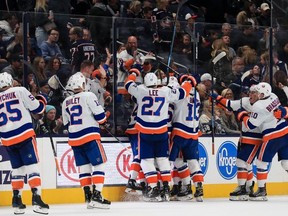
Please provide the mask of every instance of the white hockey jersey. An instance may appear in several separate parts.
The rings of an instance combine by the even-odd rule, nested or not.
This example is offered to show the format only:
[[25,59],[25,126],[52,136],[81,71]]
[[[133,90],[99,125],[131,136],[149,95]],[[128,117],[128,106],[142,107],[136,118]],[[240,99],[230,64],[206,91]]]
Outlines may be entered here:
[[69,138],[68,143],[72,146],[78,146],[86,143],[93,140],[101,139],[100,132],[99,124],[105,123],[106,119],[105,113],[103,107],[99,103],[97,98],[95,94],[91,92],[82,92],[68,97],[63,101],[62,108],[63,124],[68,126],[68,132]]
[[34,114],[41,114],[44,112],[45,108],[44,104],[39,102],[26,88],[22,87],[12,87],[0,93],[0,133],[1,141],[4,146],[8,146],[16,144],[21,142],[31,137],[35,136],[35,134],[32,123],[30,112]]
[[186,97],[186,91],[182,88],[176,89],[172,89],[166,86],[158,88],[148,88],[142,84],[138,86],[134,81],[130,80],[126,82],[125,86],[129,93],[135,97],[137,101],[138,106],[136,123],[135,127],[139,132],[147,134],[159,134],[167,132],[168,113],[168,109],[169,103],[174,102],[182,99]]
[[[258,145],[262,143],[262,132],[261,132],[259,127],[253,128],[249,128],[245,127],[244,121],[240,123],[242,124],[241,129],[242,133],[240,139],[242,140],[239,142],[247,144],[254,144]],[[250,103],[249,98],[250,97],[244,97],[239,100],[233,100],[235,101],[230,100],[230,107],[235,111],[240,110],[238,109],[242,108],[248,112],[250,116],[250,114],[253,110],[252,111],[253,105]]]
[[199,126],[199,110],[201,102],[199,94],[196,90],[196,97],[194,101],[194,95],[191,95],[195,93],[194,88],[190,91],[190,95],[183,99],[174,103],[174,111],[172,119],[172,136],[177,135],[187,139],[192,139],[197,140],[198,138]]

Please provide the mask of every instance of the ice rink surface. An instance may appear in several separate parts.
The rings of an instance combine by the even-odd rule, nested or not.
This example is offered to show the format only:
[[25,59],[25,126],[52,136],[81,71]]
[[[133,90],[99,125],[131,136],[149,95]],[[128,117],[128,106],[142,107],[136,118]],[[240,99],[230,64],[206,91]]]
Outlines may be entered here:
[[[192,201],[180,202],[175,201],[165,202],[151,203],[139,201],[135,202],[112,202],[110,210],[94,209],[86,209],[85,204],[58,204],[50,205],[49,215],[54,216],[163,216],[208,216],[236,216],[251,215],[272,216],[282,212],[285,216],[288,211],[288,196],[268,196],[268,201],[264,202],[258,201],[237,201],[232,202],[227,199],[229,198],[213,199],[205,199],[203,203]],[[4,207],[0,207],[0,215],[6,216],[13,215],[13,208],[6,206]],[[31,205],[27,205],[25,216],[36,215],[40,216],[41,214],[34,213]]]

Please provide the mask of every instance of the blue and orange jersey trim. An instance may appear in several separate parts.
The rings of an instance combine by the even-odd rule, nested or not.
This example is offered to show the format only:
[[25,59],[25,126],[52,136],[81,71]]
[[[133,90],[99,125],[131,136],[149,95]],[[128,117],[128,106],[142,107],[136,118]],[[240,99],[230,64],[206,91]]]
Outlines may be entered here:
[[96,127],[90,127],[74,133],[71,133],[70,131],[69,135],[68,144],[71,146],[77,146],[82,145],[93,140],[100,140],[101,138],[100,133],[100,129]]
[[28,123],[26,124],[25,124],[19,128],[16,129],[8,132],[0,132],[1,141],[4,146],[9,146],[17,144],[34,136],[36,136],[32,123]]

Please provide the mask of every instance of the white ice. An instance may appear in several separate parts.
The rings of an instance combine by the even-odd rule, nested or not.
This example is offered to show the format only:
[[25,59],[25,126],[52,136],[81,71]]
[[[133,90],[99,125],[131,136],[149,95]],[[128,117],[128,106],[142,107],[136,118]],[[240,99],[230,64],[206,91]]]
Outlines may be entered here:
[[[286,215],[288,211],[288,196],[269,196],[267,202],[257,201],[236,201],[232,202],[227,199],[228,198],[206,199],[202,203],[193,201],[181,202],[169,201],[171,202],[150,203],[138,201],[139,202],[112,202],[110,210],[94,209],[86,209],[85,204],[60,204],[50,205],[49,215],[54,216],[132,216],[186,216],[247,216],[251,215],[272,216],[278,214]],[[7,216],[14,215],[11,207],[0,207],[0,215]],[[42,216],[39,214],[33,213],[32,206],[27,206],[25,214],[22,216]]]

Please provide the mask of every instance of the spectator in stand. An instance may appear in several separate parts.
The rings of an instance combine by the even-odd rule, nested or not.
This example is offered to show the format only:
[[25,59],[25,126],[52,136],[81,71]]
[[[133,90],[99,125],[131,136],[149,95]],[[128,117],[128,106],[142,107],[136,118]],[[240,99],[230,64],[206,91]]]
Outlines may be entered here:
[[[209,100],[205,100],[203,103],[203,110],[200,116],[199,121],[200,125],[199,126],[203,134],[211,134],[212,132],[212,104]],[[220,117],[220,110],[218,107],[214,107],[214,111],[215,129],[215,134],[224,134],[225,132],[223,128],[222,127]]]
[[54,14],[48,13],[51,8],[48,4],[49,4],[49,1],[43,0],[38,0],[37,2],[36,0],[35,11],[35,17],[34,17],[36,29],[35,32],[35,36],[37,41],[37,45],[40,49],[41,43],[47,40],[48,36],[45,26],[51,24],[53,21],[54,23]]
[[98,53],[96,49],[96,46],[92,43],[83,39],[83,30],[81,27],[75,26],[70,29],[69,33],[69,37],[72,44],[70,51],[71,55],[71,61],[72,69],[73,73],[80,71],[80,67],[82,62],[85,60],[89,60],[94,63],[95,63],[96,58],[98,55]]
[[[268,50],[269,50],[270,44],[270,27],[266,27],[263,32],[263,36],[260,38],[259,43],[259,49],[258,53],[262,53]],[[277,30],[278,29],[274,28],[272,30],[272,43],[273,49],[275,49],[280,46],[279,45],[276,37],[275,36]]]
[[47,77],[48,78],[52,77],[54,75],[58,72],[61,67],[62,64],[60,58],[56,56],[52,57],[51,57],[48,62],[45,69],[45,73]]
[[270,27],[271,25],[271,20],[270,16],[271,12],[269,5],[266,3],[262,3],[260,7],[260,14],[261,15],[257,16],[257,21],[260,27],[261,26],[266,26]]
[[276,94],[280,100],[281,106],[288,106],[288,88],[287,73],[281,70],[277,70],[274,74],[273,79],[272,92]]
[[47,79],[46,73],[45,72],[45,68],[46,64],[44,58],[39,56],[34,59],[33,64],[34,74],[36,79],[35,81],[38,86],[39,84],[39,83]]
[[[228,46],[224,43],[222,39],[217,39],[213,42],[212,46],[212,50],[213,49],[211,53],[212,58],[209,65],[209,70],[210,74],[214,74],[215,79],[216,77],[216,82],[214,86],[214,88],[219,94],[225,88],[227,88],[230,83],[228,79],[228,75],[233,72],[232,71],[232,58],[229,54],[229,50]],[[225,56],[221,59],[215,65],[211,62],[220,52],[225,52],[227,56]]]
[[42,42],[40,47],[42,55],[46,62],[48,62],[52,57],[56,56],[64,60],[64,58],[61,51],[59,46],[57,43],[59,39],[59,31],[56,29],[52,29],[47,32],[48,36],[48,38],[47,40]]
[[40,94],[45,97],[46,100],[48,104],[50,104],[51,98],[51,89],[48,83],[48,80],[45,80],[39,83],[39,94]]
[[279,44],[279,49],[278,51],[279,59],[287,64],[288,64],[288,40],[287,42],[285,38],[285,40]]
[[18,55],[12,55],[9,57],[9,61],[10,65],[7,66],[1,70],[1,74],[2,72],[6,72],[12,75],[13,79],[17,79],[18,80],[22,83],[23,79],[23,61],[22,63],[23,58]]
[[[238,122],[237,122],[233,111],[229,111],[225,109],[220,109],[220,115],[221,125],[223,129],[224,129],[226,134],[241,134],[241,132],[239,129],[239,127]],[[224,98],[231,99],[229,100],[234,100],[234,97],[233,92],[230,88],[226,88],[221,92],[221,96]]]
[[256,84],[260,83],[260,74],[261,76],[260,70],[260,66],[256,64],[253,68],[245,72],[242,77],[243,82],[243,86],[249,88],[253,85],[258,85]]
[[[112,27],[112,16],[113,16],[109,10],[108,11],[107,5],[105,5],[103,0],[93,0],[93,4],[94,4],[89,13],[90,17],[89,18],[89,24],[90,22],[89,28],[91,32],[92,38],[92,40],[95,44],[97,48],[100,53],[105,53],[105,48],[109,46],[111,41],[110,30]],[[101,34],[98,33],[101,28]]]
[[228,35],[223,35],[222,38],[223,42],[228,46],[229,52],[229,56],[233,57],[232,58],[236,57],[236,53],[234,49],[231,47],[230,46],[230,36]]
[[167,55],[170,50],[171,40],[173,33],[173,19],[174,21],[173,14],[168,9],[169,4],[169,0],[157,0],[157,6],[153,11],[153,19],[157,20],[157,24],[158,28],[157,35],[155,35],[154,39],[157,52],[163,52],[162,55]]
[[283,61],[279,60],[278,54],[275,50],[273,53],[273,64],[276,68],[276,70],[281,70],[287,74],[285,75],[288,75],[288,71],[287,64]]
[[256,16],[257,9],[255,4],[253,0],[246,0],[244,4],[244,6],[243,10],[238,13],[236,19],[236,23],[238,27],[238,28],[242,29],[243,26],[248,24],[246,23],[249,22],[250,22],[253,28],[257,27],[258,26],[257,15]]
[[246,46],[239,47],[237,51],[237,56],[241,57],[243,59],[244,63],[244,70],[242,71],[246,71],[254,67],[255,63],[256,65],[258,60],[259,60],[257,54],[255,50],[250,48],[249,46],[245,45]]
[[187,32],[190,36],[194,36],[195,35],[194,24],[196,21],[197,16],[196,14],[188,13],[185,16],[185,21],[186,19],[187,23],[184,27],[184,29],[183,29],[186,34]]
[[127,12],[126,17],[129,18],[143,18],[141,17],[141,13],[142,3],[140,1],[136,0],[132,1],[131,1],[127,10]]
[[35,132],[38,134],[62,134],[63,132],[63,130],[59,130],[63,127],[62,117],[58,117],[60,118],[56,119],[56,109],[55,107],[51,105],[47,105],[46,108],[43,118],[39,120],[39,126],[38,131]]
[[244,71],[244,67],[245,67],[243,58],[236,56],[238,57],[233,58],[232,63],[232,73],[231,73],[227,76],[227,80],[229,80],[229,88],[231,88],[234,94],[234,98],[237,99],[238,99],[241,97],[242,89],[241,90],[242,84],[241,78],[242,76]]
[[8,64],[6,56],[7,51],[6,51],[8,44],[7,42],[3,41],[3,35],[5,32],[5,30],[1,28],[0,29],[0,70]]
[[244,46],[246,45],[255,50],[258,50],[259,46],[259,41],[258,37],[255,33],[255,29],[252,24],[251,22],[245,22],[242,27],[242,32],[238,34],[237,33],[237,37],[231,45],[234,49],[235,50],[237,50],[239,47]]
[[0,20],[0,28],[5,30],[4,34],[3,35],[3,41],[9,41],[13,40],[14,36],[15,33],[18,32],[18,31],[20,27],[18,18],[16,14],[7,12],[5,14],[5,11],[3,17],[2,15],[3,20]]

